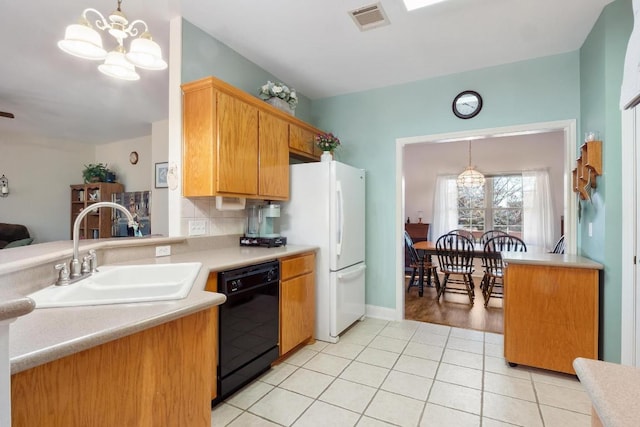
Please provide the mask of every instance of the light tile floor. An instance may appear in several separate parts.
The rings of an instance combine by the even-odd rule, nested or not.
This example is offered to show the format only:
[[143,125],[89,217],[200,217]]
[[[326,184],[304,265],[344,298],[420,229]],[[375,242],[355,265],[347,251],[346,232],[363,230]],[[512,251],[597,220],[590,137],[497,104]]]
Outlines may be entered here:
[[576,377],[527,367],[509,367],[502,356],[503,339],[501,335],[412,321],[392,322],[375,319],[367,319],[356,324],[335,345],[319,341],[302,349],[212,410],[212,426],[371,426],[461,426],[518,426],[573,427],[590,425],[590,401]]

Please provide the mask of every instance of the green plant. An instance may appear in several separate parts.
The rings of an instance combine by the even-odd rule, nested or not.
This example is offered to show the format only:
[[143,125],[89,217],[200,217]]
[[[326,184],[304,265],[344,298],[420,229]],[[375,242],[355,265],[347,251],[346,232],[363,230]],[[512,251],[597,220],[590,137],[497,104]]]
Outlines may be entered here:
[[340,139],[331,133],[323,133],[315,136],[316,145],[323,151],[332,151],[340,146]]
[[271,98],[276,97],[282,99],[288,103],[291,109],[295,109],[298,102],[298,98],[295,89],[289,87],[283,83],[279,82],[274,83],[269,81],[264,85],[260,87],[259,93],[259,97],[264,100],[267,100]]
[[85,165],[84,164],[85,168],[82,173],[85,182],[105,182],[107,173],[112,172],[108,169],[107,164],[99,163],[95,164],[91,163],[89,165]]

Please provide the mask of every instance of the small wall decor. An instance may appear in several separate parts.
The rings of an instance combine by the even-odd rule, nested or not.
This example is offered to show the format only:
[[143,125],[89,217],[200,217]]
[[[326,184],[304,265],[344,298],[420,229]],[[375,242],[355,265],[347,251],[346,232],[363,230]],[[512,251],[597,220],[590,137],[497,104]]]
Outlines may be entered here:
[[602,175],[602,141],[594,140],[589,140],[580,147],[580,156],[576,161],[576,167],[572,172],[572,183],[573,191],[578,193],[580,200],[591,200],[591,191],[597,187],[597,176]]
[[3,173],[0,179],[0,197],[7,197],[9,194],[9,181],[6,176],[5,177]]
[[168,188],[167,173],[168,175],[168,162],[164,162],[160,163],[155,163],[155,188]]
[[6,197],[9,195],[9,191],[8,180],[4,174],[0,177],[0,197]]

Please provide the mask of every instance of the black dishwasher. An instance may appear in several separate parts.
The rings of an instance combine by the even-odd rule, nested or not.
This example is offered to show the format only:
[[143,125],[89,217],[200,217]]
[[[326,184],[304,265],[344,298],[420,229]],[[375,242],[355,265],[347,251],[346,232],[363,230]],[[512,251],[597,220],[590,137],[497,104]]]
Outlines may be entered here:
[[219,307],[219,351],[217,373],[217,383],[218,397],[213,401],[215,405],[270,368],[271,363],[279,357],[278,341],[279,331],[279,290],[280,270],[278,260],[259,264],[221,272],[218,276],[218,292],[227,295],[227,301]]

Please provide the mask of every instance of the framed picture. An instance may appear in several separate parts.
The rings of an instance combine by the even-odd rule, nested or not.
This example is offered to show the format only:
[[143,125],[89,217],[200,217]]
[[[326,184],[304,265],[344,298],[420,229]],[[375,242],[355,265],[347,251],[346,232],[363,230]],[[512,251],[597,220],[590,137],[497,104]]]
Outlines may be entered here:
[[168,170],[168,162],[163,162],[161,163],[155,163],[155,188],[168,188],[167,176]]

